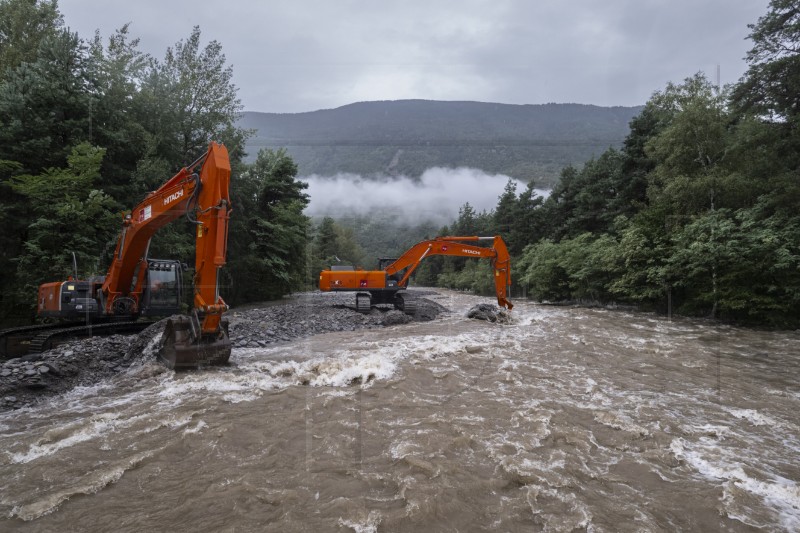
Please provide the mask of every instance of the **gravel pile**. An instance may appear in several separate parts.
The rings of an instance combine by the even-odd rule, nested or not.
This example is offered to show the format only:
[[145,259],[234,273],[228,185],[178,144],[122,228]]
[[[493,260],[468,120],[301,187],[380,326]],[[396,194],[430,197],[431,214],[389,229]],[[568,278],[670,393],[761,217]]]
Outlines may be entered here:
[[[164,329],[164,320],[135,335],[119,335],[73,340],[41,354],[32,354],[0,363],[0,411],[20,408],[47,397],[63,393],[77,386],[88,386],[126,371],[133,366],[154,361],[154,353],[146,348]],[[289,341],[322,333],[386,327],[416,321],[431,321],[447,309],[423,296],[431,292],[409,291],[407,296],[415,299],[417,303],[416,315],[409,316],[388,306],[373,307],[368,315],[355,312],[353,293],[302,293],[276,305],[270,304],[230,310],[226,315],[230,324],[230,337],[234,348],[263,347],[273,343]]]
[[77,386],[88,386],[123,371],[131,364],[125,360],[125,356],[134,336],[115,335],[106,337],[96,337],[71,341],[40,354],[32,354],[9,360],[0,365],[0,410],[19,408],[34,403],[41,398],[66,392]]

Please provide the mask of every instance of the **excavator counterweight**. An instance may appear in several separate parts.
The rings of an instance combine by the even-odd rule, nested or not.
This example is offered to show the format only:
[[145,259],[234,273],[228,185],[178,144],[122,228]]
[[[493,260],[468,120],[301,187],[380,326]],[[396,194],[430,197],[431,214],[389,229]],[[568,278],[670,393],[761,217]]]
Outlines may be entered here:
[[[511,310],[513,306],[508,297],[511,282],[510,267],[510,257],[505,243],[500,236],[488,237],[469,236],[465,237],[446,236],[420,242],[408,249],[400,258],[392,260],[380,260],[383,269],[370,271],[348,267],[333,267],[320,273],[319,289],[323,291],[347,291],[356,292],[356,310],[368,313],[372,304],[391,304],[408,314],[414,314],[416,308],[412,299],[408,298],[401,292],[407,288],[410,277],[424,258],[435,255],[442,255],[490,259],[493,268],[497,300],[500,306]],[[491,240],[492,247],[482,247],[464,243]]]

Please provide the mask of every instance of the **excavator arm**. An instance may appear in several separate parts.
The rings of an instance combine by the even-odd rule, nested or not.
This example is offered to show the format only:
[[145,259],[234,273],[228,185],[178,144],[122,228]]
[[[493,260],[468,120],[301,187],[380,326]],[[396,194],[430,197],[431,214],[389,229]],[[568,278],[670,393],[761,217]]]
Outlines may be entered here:
[[146,270],[147,250],[151,239],[158,230],[185,214],[196,224],[195,296],[194,307],[205,315],[203,331],[209,333],[218,329],[220,315],[228,308],[218,294],[217,272],[225,263],[227,243],[227,228],[231,210],[229,196],[230,166],[227,150],[223,145],[211,142],[206,153],[189,166],[185,167],[157,190],[151,193],[124,218],[122,232],[117,242],[113,261],[102,285],[103,303],[106,314],[137,314],[141,303]]
[[[434,255],[441,255],[489,259],[493,266],[496,294],[499,305],[510,310],[513,306],[508,297],[511,282],[510,267],[510,258],[506,245],[500,236],[488,237],[469,236],[465,237],[448,236],[420,242],[413,246],[382,270],[372,271],[334,267],[330,270],[323,270],[320,274],[320,291],[359,291],[356,297],[356,309],[368,313],[371,303],[393,303],[411,315],[412,304],[404,299],[398,292],[406,288],[410,277],[425,258]],[[464,243],[491,240],[492,247],[483,247]]]
[[178,316],[169,319],[163,335],[164,341],[159,356],[170,368],[226,363],[232,350],[227,334],[227,324],[221,322],[223,313],[229,308],[219,294],[218,271],[226,263],[228,226],[231,210],[229,191],[231,169],[227,150],[224,145],[212,142],[204,155],[190,165],[182,169],[156,191],[151,193],[124,218],[122,231],[115,250],[114,259],[102,286],[101,293],[105,312],[110,315],[136,315],[140,310],[145,289],[147,266],[147,252],[151,238],[161,228],[183,215],[194,223],[195,243],[194,308],[190,316]]
[[[424,258],[434,255],[440,255],[479,258],[485,258],[491,260],[494,273],[496,294],[499,306],[512,309],[513,305],[508,299],[511,282],[510,269],[510,258],[506,245],[500,236],[488,237],[480,237],[476,236],[460,237],[446,236],[418,243],[408,250],[399,258],[385,268],[387,275],[392,276],[403,275],[397,284],[402,287],[406,287],[411,274],[415,271]],[[471,242],[489,240],[493,241],[492,247],[488,248],[465,244],[462,242]]]

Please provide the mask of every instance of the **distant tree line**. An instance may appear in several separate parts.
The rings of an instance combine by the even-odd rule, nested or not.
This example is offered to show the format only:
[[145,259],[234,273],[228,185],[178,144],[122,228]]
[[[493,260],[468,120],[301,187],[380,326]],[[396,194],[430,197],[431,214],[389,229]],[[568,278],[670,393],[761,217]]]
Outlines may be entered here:
[[[296,177],[297,167],[284,151],[261,150],[253,164],[242,164],[245,142],[250,132],[236,126],[242,109],[220,42],[212,41],[202,46],[199,27],[167,49],[161,60],[140,51],[126,24],[104,41],[98,33],[86,40],[65,27],[56,0],[0,0],[0,225],[0,318],[6,322],[31,318],[39,283],[64,279],[72,272],[72,251],[77,255],[80,277],[105,274],[121,225],[121,215],[206,150],[211,139],[226,144],[233,164],[232,197],[234,212],[230,230],[228,267],[224,269],[222,293],[230,304],[281,296],[305,281],[308,220],[302,212],[309,201]],[[177,222],[159,231],[150,248],[150,256],[181,259],[193,265],[194,239],[189,223]]]
[[[579,168],[565,167],[558,184],[546,200],[532,196],[531,186],[518,195],[511,181],[492,212],[477,213],[467,204],[451,227],[442,230],[453,234],[498,233],[506,237],[515,259],[513,266],[517,289],[538,300],[562,301],[625,302],[669,312],[718,317],[739,322],[793,328],[800,324],[800,31],[800,1],[772,0],[766,14],[750,27],[753,46],[747,55],[748,71],[738,84],[720,89],[699,74],[654,93],[640,114],[630,122],[631,130],[621,149],[611,149]],[[431,260],[420,274],[421,281],[491,293],[491,277],[476,262]]]
[[[800,145],[800,1],[772,0],[767,13],[751,26],[752,49],[747,56],[749,70],[738,84],[720,90],[700,74],[657,91],[630,124],[630,132],[620,148],[610,149],[580,167],[566,166],[547,200],[535,195],[533,182],[520,192],[510,180],[493,211],[478,213],[467,203],[449,228],[402,228],[385,220],[319,220],[314,226],[302,212],[308,203],[295,161],[282,149],[259,151],[252,165],[243,162],[246,139],[252,133],[237,126],[242,107],[220,44],[214,40],[202,47],[199,27],[167,49],[162,60],[141,52],[125,24],[105,41],[97,34],[87,41],[65,27],[56,0],[0,0],[0,243],[0,320],[30,319],[39,283],[66,278],[72,271],[72,251],[77,255],[80,277],[105,274],[124,212],[203,152],[210,140],[224,141],[230,152],[234,171],[228,265],[223,271],[222,294],[230,304],[275,298],[300,287],[315,286],[319,270],[337,262],[371,267],[374,255],[397,255],[417,240],[433,235],[503,235],[512,253],[515,290],[540,300],[634,303],[644,307],[774,326],[795,327],[800,323]],[[435,284],[491,294],[493,277],[486,261],[436,257],[425,260],[416,275],[416,284]],[[194,251],[192,228],[178,221],[159,232],[151,245],[150,256],[181,259],[191,264]]]

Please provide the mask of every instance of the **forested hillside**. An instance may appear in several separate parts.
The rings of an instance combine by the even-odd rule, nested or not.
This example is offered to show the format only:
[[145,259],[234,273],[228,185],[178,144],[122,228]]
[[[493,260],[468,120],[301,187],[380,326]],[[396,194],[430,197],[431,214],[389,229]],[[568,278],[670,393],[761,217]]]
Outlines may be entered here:
[[[516,106],[467,102],[402,101],[362,103],[331,110],[289,115],[243,113],[231,70],[217,41],[203,44],[199,27],[156,58],[142,52],[125,25],[109,37],[82,37],[65,28],[56,0],[0,0],[0,275],[0,320],[21,322],[32,319],[37,285],[72,274],[72,252],[76,253],[80,278],[105,274],[120,229],[121,215],[203,152],[211,139],[224,142],[231,153],[233,215],[230,229],[228,266],[222,271],[221,292],[230,304],[268,299],[314,285],[319,269],[339,259],[370,267],[374,255],[396,255],[415,240],[437,234],[502,234],[513,255],[514,291],[542,300],[632,303],[647,308],[783,327],[800,326],[800,5],[797,0],[772,0],[768,11],[752,28],[748,72],[738,84],[720,89],[699,74],[655,92],[643,108],[603,108],[575,105]],[[510,180],[494,211],[478,212],[468,203],[448,228],[402,224],[388,211],[378,218],[323,219],[313,228],[303,211],[310,201],[297,174],[349,172],[417,175],[433,165],[470,166],[526,180],[530,186],[519,192]],[[491,293],[492,276],[487,263],[453,258],[430,258],[418,271],[416,281]],[[159,232],[150,249],[151,256],[193,261],[193,227],[178,221]],[[552,194],[545,200],[533,193],[556,175]]]
[[[560,182],[546,201],[532,197],[529,190],[518,193],[510,183],[492,213],[477,214],[467,204],[456,222],[442,233],[499,233],[506,237],[515,258],[513,265],[517,292],[540,300],[631,303],[668,312],[717,317],[746,323],[788,327],[800,325],[800,31],[800,4],[795,0],[772,0],[768,13],[751,27],[752,48],[746,57],[750,68],[739,84],[720,90],[700,74],[656,92],[633,122],[621,149],[610,149],[584,165],[563,169]],[[433,259],[427,266],[420,281],[491,293],[489,272],[480,264]]]
[[[167,49],[161,60],[140,51],[126,24],[106,40],[96,35],[85,39],[65,27],[56,0],[0,0],[0,225],[0,318],[5,322],[24,322],[33,318],[38,284],[65,279],[72,271],[72,252],[76,254],[80,277],[106,274],[124,213],[182,168],[204,153],[211,139],[224,142],[229,150],[234,174],[231,193],[236,212],[230,230],[228,266],[224,271],[222,294],[231,303],[278,297],[296,287],[306,272],[305,253],[307,220],[302,212],[307,203],[303,184],[294,179],[298,169],[284,151],[263,151],[250,166],[242,163],[246,133],[235,124],[242,108],[220,43],[212,41],[203,45],[199,28]],[[194,264],[194,228],[186,221],[178,221],[160,231],[153,240],[149,256],[171,258]]]
[[254,153],[260,148],[284,147],[297,163],[301,174],[333,175],[340,172],[418,176],[428,168],[436,166],[479,168],[487,172],[500,173],[526,181],[535,180],[540,187],[553,186],[562,167],[572,164],[581,164],[611,147],[619,147],[627,134],[629,120],[640,111],[641,107],[618,107],[608,108],[575,104],[517,105],[471,102],[446,102],[414,100],[357,103],[334,109],[292,114],[245,112],[238,124],[255,132],[247,142],[248,150]]

